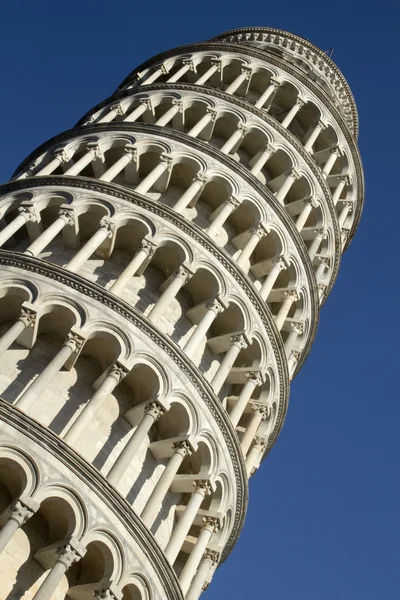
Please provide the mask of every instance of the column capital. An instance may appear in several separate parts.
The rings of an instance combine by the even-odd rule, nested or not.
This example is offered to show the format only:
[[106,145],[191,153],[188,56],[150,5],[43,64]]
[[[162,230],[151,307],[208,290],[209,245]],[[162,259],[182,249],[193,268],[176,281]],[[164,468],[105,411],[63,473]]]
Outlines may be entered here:
[[82,347],[85,342],[85,338],[77,333],[75,332],[69,332],[66,339],[64,343],[64,346],[66,346],[70,348],[74,354],[76,354],[80,351]]
[[38,221],[35,209],[33,205],[23,205],[19,207],[18,208],[18,213],[23,215],[27,221],[34,222],[38,222]]
[[246,373],[245,377],[247,381],[252,381],[256,387],[260,386],[263,382],[262,376],[259,372],[251,371],[247,373]]
[[208,302],[207,302],[206,306],[207,310],[211,310],[217,314],[221,312],[226,308],[222,302],[217,298],[216,298],[212,300]]
[[298,291],[296,290],[286,290],[284,293],[285,298],[289,298],[294,302],[296,302],[300,299],[300,295]]
[[210,107],[207,107],[206,109],[206,113],[210,115],[212,118],[212,122],[216,122],[215,121],[217,117],[217,112],[214,108]]
[[118,116],[122,116],[125,114],[122,108],[121,102],[110,106],[110,111],[115,111]]
[[60,208],[58,213],[59,217],[63,218],[64,221],[67,226],[73,226],[75,225],[75,221],[74,210],[73,208],[61,207],[63,208]]
[[273,267],[276,267],[280,269],[281,270],[285,270],[287,267],[287,265],[285,261],[282,257],[279,257],[275,259],[271,263]]
[[265,223],[260,223],[250,229],[251,233],[257,235],[260,239],[265,236],[270,232],[270,230]]
[[178,112],[181,113],[183,113],[183,101],[180,99],[173,99],[172,102],[172,106],[174,106],[178,108]]
[[23,526],[26,522],[28,520],[32,517],[35,512],[32,507],[23,502],[23,500],[19,499],[15,503],[11,509],[10,513],[9,518],[17,522],[19,527]]
[[231,195],[228,199],[225,204],[233,207],[233,211],[234,210],[236,209],[241,205],[242,201],[241,199],[233,195]]
[[145,414],[152,416],[155,421],[157,420],[166,412],[164,408],[157,402],[151,402],[146,406],[144,410]]
[[244,76],[245,74],[245,80],[251,79],[250,78],[253,72],[253,68],[249,66],[242,66],[241,68],[241,72]]
[[268,87],[271,86],[275,87],[274,88],[276,91],[281,84],[278,80],[271,77],[270,81],[269,82]]
[[204,496],[211,495],[212,491],[212,489],[209,481],[207,480],[196,480],[198,481],[193,481],[194,492],[201,491],[204,493]]
[[162,63],[158,68],[161,72],[161,74],[165,75],[168,74],[168,71],[164,63]]
[[318,208],[320,204],[320,201],[316,198],[310,197],[305,203],[312,207],[310,208]]
[[317,257],[318,262],[321,264],[323,264],[329,267],[330,265],[330,261],[331,261],[330,257],[320,255],[320,256]]
[[292,360],[297,363],[301,355],[301,352],[296,350],[292,350],[289,356],[289,360]]
[[161,154],[159,159],[160,163],[165,165],[167,170],[169,170],[172,168],[173,162],[173,157],[169,155],[165,154]]
[[193,274],[193,273],[189,268],[184,265],[181,265],[175,272],[174,274],[176,278],[182,279],[183,283],[183,285],[188,281]]
[[214,533],[218,532],[219,528],[219,521],[218,519],[214,517],[207,516],[202,518],[203,528],[204,529],[207,527],[211,528],[211,531]]
[[192,183],[200,183],[203,185],[207,184],[208,178],[206,173],[197,173],[195,177],[193,178]]
[[344,201],[346,202],[342,202],[343,209],[344,208],[348,208],[349,210],[349,214],[353,213],[354,203],[350,201]]
[[329,151],[331,155],[334,155],[338,157],[340,156],[341,152],[340,148],[338,146],[334,148],[331,148]]
[[87,143],[87,145],[88,150],[93,154],[93,156],[95,159],[104,157],[103,156],[103,154],[101,150],[100,146],[98,142],[91,142]]
[[107,375],[111,375],[112,376],[120,383],[130,371],[127,368],[117,361],[113,364],[109,370]]
[[287,175],[295,179],[296,180],[300,178],[301,176],[301,175],[295,167],[292,167]]
[[128,156],[130,162],[137,162],[138,155],[137,150],[137,148],[131,144],[126,144],[123,151],[124,152],[124,156]]
[[247,348],[249,344],[244,334],[239,334],[230,337],[229,340],[232,345],[235,345],[242,349],[243,349]]
[[189,59],[183,59],[182,62],[185,66],[188,66],[190,71],[195,71],[194,63],[192,59],[191,58]]
[[61,162],[62,163],[68,162],[70,159],[66,150],[62,148],[54,151],[54,156],[58,158]]
[[74,542],[74,540],[72,540],[63,543],[58,549],[57,547],[58,557],[57,562],[61,563],[68,569],[75,562],[79,561],[86,553],[86,549],[78,542]]
[[322,296],[326,293],[325,292],[327,287],[325,284],[319,283],[317,286],[318,291],[321,297]]
[[151,111],[153,107],[152,108],[152,103],[150,98],[141,98],[140,100],[139,98],[139,103],[145,105],[147,109]]
[[175,442],[172,444],[172,448],[176,451],[180,451],[179,452],[183,457],[192,455],[193,450],[191,446],[186,440],[182,440],[182,441]]
[[19,318],[19,320],[23,322],[26,328],[32,327],[34,326],[37,315],[37,310],[26,306],[22,306]]
[[264,450],[267,444],[267,440],[266,439],[259,436],[255,436],[254,439],[254,447],[256,447],[260,452]]
[[213,59],[210,61],[212,66],[216,66],[217,68],[217,72],[221,72],[222,64],[222,60],[220,59]]
[[145,251],[148,257],[152,256],[154,253],[156,249],[156,245],[152,242],[149,240],[143,239],[139,245],[139,249]]
[[[219,562],[220,554],[219,552],[212,550],[208,549],[204,552],[203,556],[203,560],[207,560],[211,562],[212,565],[216,564]],[[205,585],[208,586],[208,583]]]
[[251,402],[251,407],[254,412],[258,412],[261,416],[262,420],[266,420],[269,415],[269,411],[267,406],[259,403],[257,402]]
[[327,230],[324,228],[320,229],[315,229],[314,232],[318,237],[322,240],[327,238],[328,234]]
[[100,221],[100,228],[105,228],[107,231],[107,238],[112,238],[113,235],[115,231],[115,223],[108,217],[103,217]]
[[290,325],[290,330],[297,333],[297,335],[302,335],[304,331],[304,324],[300,322],[291,322]]
[[248,127],[247,123],[239,122],[237,125],[236,129],[239,131],[241,131],[243,136],[247,133],[248,129]]
[[301,109],[306,103],[302,98],[298,97],[295,102],[295,105],[300,107]]

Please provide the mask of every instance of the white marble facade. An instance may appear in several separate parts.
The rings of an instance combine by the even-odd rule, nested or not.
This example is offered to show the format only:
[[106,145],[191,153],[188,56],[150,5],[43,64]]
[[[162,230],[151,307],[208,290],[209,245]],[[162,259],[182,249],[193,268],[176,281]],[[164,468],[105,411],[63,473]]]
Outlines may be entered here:
[[316,333],[319,312],[334,283],[342,256],[358,224],[363,202],[363,175],[357,147],[358,122],[355,104],[346,81],[330,59],[308,41],[278,29],[258,28],[232,31],[205,42],[161,53],[133,71],[112,96],[87,113],[74,128],[44,143],[19,166],[11,181],[0,187],[0,585],[3,600],[86,600],[94,597],[127,600],[198,599],[237,540],[245,517],[248,481],[275,442],[287,411],[290,383],[307,356]]

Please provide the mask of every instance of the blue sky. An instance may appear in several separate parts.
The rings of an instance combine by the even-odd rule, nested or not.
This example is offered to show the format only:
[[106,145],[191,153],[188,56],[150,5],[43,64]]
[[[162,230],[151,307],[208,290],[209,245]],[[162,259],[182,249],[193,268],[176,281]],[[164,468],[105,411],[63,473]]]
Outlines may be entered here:
[[6,181],[23,158],[47,138],[73,125],[90,107],[110,94],[134,67],[157,52],[192,41],[204,40],[231,28],[258,25],[288,29],[309,39],[323,49],[334,48],[333,58],[344,73],[356,97],[360,118],[360,146],[366,177],[366,205],[359,229],[344,258],[338,280],[323,310],[317,338],[308,361],[293,384],[288,417],[277,444],[250,484],[250,506],[244,532],[230,558],[218,571],[211,586],[203,596],[205,600],[254,598],[280,600],[367,600],[399,598],[399,509],[400,501],[398,435],[400,412],[397,390],[399,367],[397,304],[399,195],[396,180],[399,170],[399,65],[398,32],[399,10],[394,1],[370,2],[335,0],[275,3],[220,0],[148,2],[90,0],[61,2],[15,0],[1,7],[0,70],[3,91],[0,95],[1,141],[0,181]]

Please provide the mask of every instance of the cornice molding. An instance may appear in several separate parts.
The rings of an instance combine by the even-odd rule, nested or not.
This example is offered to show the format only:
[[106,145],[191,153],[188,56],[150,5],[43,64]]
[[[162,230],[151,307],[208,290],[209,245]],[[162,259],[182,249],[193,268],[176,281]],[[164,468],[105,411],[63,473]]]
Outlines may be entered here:
[[177,576],[154,537],[133,510],[129,504],[101,474],[97,469],[87,462],[54,433],[21,411],[15,406],[11,405],[0,397],[0,419],[31,439],[54,456],[79,478],[95,493],[99,496],[102,500],[116,515],[117,520],[121,521],[140,547],[143,553],[148,556],[154,566],[157,570],[165,586],[166,596],[172,600],[183,600],[184,597]]
[[[352,115],[354,126],[354,137],[358,138],[358,116],[356,104],[350,87],[343,74],[334,62],[330,59],[328,55],[317,46],[307,39],[287,31],[273,28],[263,27],[251,27],[249,28],[240,28],[227,31],[212,38],[210,42],[220,41],[229,36],[245,35],[249,33],[268,34],[283,37],[304,47],[318,56],[318,58],[324,62],[340,81],[347,95]],[[284,45],[273,44],[285,50],[288,50]],[[251,41],[258,41],[256,40],[248,40]]]
[[[260,196],[264,198],[267,204],[272,205],[274,212],[279,215],[298,251],[303,263],[308,282],[310,297],[311,313],[309,335],[298,368],[302,365],[310,349],[315,336],[319,318],[319,302],[316,278],[309,255],[295,224],[275,197],[261,182],[244,167],[231,158],[207,144],[180,132],[153,125],[137,123],[112,123],[107,123],[87,126],[68,130],[52,138],[40,146],[26,158],[14,173],[17,174],[44,152],[50,148],[67,139],[94,133],[120,131],[144,133],[148,134],[153,132],[161,137],[172,139],[206,154],[223,163],[231,170],[239,173],[248,184],[257,190]],[[326,291],[328,296],[338,271],[340,259],[340,238],[335,235],[335,259],[332,278]],[[96,179],[82,178],[82,180],[97,181]],[[117,189],[127,190],[122,186],[117,185]]]
[[[227,557],[237,540],[244,523],[248,500],[248,487],[245,463],[238,436],[231,422],[227,413],[214,393],[210,384],[180,348],[136,309],[98,285],[89,281],[78,275],[71,273],[60,267],[26,255],[6,250],[0,250],[0,265],[21,269],[26,272],[35,273],[56,281],[106,306],[130,322],[136,327],[145,333],[147,337],[153,340],[161,350],[171,357],[174,362],[192,383],[197,390],[199,395],[207,406],[223,434],[228,448],[235,474],[237,493],[236,511],[231,534],[225,546],[223,556]],[[288,385],[283,387],[279,404],[280,416],[278,413],[279,430],[281,429],[287,409],[288,401]],[[287,365],[283,375],[288,383]]]
[[161,60],[187,52],[210,50],[225,51],[250,56],[268,64],[274,65],[296,78],[306,86],[326,105],[341,128],[343,134],[350,148],[356,168],[357,178],[360,183],[360,190],[362,190],[362,200],[361,204],[357,206],[353,223],[345,248],[347,248],[357,228],[362,213],[364,193],[364,179],[361,161],[354,138],[345,120],[327,94],[302,73],[300,69],[270,54],[242,45],[232,45],[225,43],[204,42],[200,43],[180,46],[161,53],[149,59],[137,67],[125,78],[115,92],[119,92],[132,78],[137,72],[147,68],[153,64]]

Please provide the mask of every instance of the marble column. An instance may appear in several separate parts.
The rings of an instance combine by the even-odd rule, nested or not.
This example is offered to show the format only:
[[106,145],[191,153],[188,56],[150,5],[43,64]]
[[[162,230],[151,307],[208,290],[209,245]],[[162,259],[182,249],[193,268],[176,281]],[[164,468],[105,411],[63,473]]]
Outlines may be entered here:
[[313,260],[315,257],[320,247],[321,243],[324,238],[325,240],[327,236],[327,232],[324,228],[319,230],[314,230],[316,235],[315,239],[312,242],[309,248],[308,252],[311,260]]
[[252,69],[249,67],[242,67],[241,72],[235,79],[227,88],[225,91],[225,93],[233,95],[241,85],[244,81],[249,80],[252,74]]
[[103,157],[101,151],[97,143],[90,143],[86,145],[89,149],[80,159],[64,172],[64,175],[75,176],[81,173],[87,165],[88,166],[94,159]]
[[33,515],[40,506],[30,498],[25,501],[22,499],[17,500],[9,512],[8,518],[0,531],[0,554],[4,550],[16,531],[26,523]]
[[196,543],[189,556],[179,578],[180,585],[185,596],[195,575],[208,544],[213,534],[218,531],[218,519],[210,517],[205,517],[203,520],[203,525]]
[[64,440],[70,445],[74,445],[78,440],[81,435],[87,428],[94,419],[97,412],[99,411],[105,400],[128,373],[127,369],[117,362],[109,370],[108,374],[94,393],[65,435]]
[[[253,175],[257,176],[265,165],[267,161],[271,158],[272,154],[277,150],[271,145],[267,144],[266,148],[262,151],[251,167],[250,171]],[[250,167],[250,162],[249,165]]]
[[251,229],[251,235],[245,246],[242,250],[236,262],[239,267],[244,268],[247,264],[250,259],[252,254],[257,246],[260,240],[269,233],[269,229],[267,228],[265,224],[261,223]]
[[170,170],[172,167],[173,160],[171,156],[164,155],[160,155],[159,162],[153,169],[138,185],[135,189],[135,192],[143,194],[147,193],[151,188],[158,180],[164,172]]
[[171,457],[146,504],[141,514],[141,518],[147,527],[151,528],[161,508],[165,498],[184,458],[192,453],[192,449],[189,443],[185,441],[179,441],[181,442],[176,442],[172,445],[174,452]]
[[281,271],[287,268],[286,262],[280,257],[272,261],[272,266],[271,270],[265,279],[260,290],[260,294],[263,300],[267,300],[270,293]]
[[279,332],[280,331],[286,319],[293,304],[298,301],[300,297],[298,292],[295,290],[289,290],[284,292],[284,296],[285,298],[280,308],[278,313],[275,318],[275,324]]
[[289,127],[293,120],[296,115],[304,105],[304,101],[299,98],[298,98],[295,103],[281,123],[281,125],[285,128]]
[[205,173],[198,173],[192,181],[192,183],[186,191],[182,195],[177,201],[173,207],[176,212],[180,214],[185,210],[190,203],[196,199],[203,189],[206,183],[207,179]]
[[194,65],[192,60],[183,60],[183,66],[173,75],[168,79],[167,78],[167,83],[171,83],[176,82],[184,75],[189,71],[194,71]]
[[30,308],[22,306],[19,318],[16,321],[0,338],[0,358],[3,353],[9,349],[9,348],[15,341],[24,330],[35,325],[35,321],[37,317],[36,311]]
[[276,199],[283,204],[286,197],[291,188],[294,183],[300,176],[300,175],[295,169],[291,169],[286,178],[284,182],[279,190],[276,194]]
[[253,415],[244,433],[241,443],[242,450],[244,455],[246,455],[260,425],[262,421],[266,419],[268,414],[268,410],[266,406],[257,403],[253,403],[252,406],[253,411]]
[[43,176],[48,175],[52,173],[63,163],[68,162],[69,158],[68,154],[63,150],[59,150],[61,151],[56,151],[56,156],[44,167],[35,174],[35,176]]
[[196,328],[187,342],[183,349],[186,354],[189,358],[193,358],[197,350],[199,345],[207,334],[208,331],[219,312],[222,312],[225,308],[218,298],[207,303],[206,307],[206,311]]
[[116,116],[124,116],[124,112],[122,108],[121,104],[117,103],[118,104],[111,105],[109,108],[109,112],[107,113],[96,122],[99,123],[106,123],[110,122],[114,120]]
[[226,141],[220,149],[221,153],[228,154],[232,151],[235,152],[243,138],[244,138],[248,130],[248,129],[244,123],[239,122],[236,129]]
[[348,215],[352,213],[353,209],[353,203],[351,202],[345,202],[344,201],[342,210],[339,215],[338,222],[339,220],[339,227],[341,228],[343,227],[348,216]]
[[150,99],[147,98],[143,99],[143,98],[139,100],[139,106],[134,109],[131,113],[126,116],[123,120],[124,123],[128,122],[132,122],[136,121],[139,117],[147,111],[152,109],[152,105]]
[[313,145],[321,132],[324,128],[325,126],[323,122],[319,120],[318,120],[304,145],[304,149],[309,152],[312,152],[312,149]]
[[180,112],[183,112],[183,105],[182,101],[177,100],[173,100],[172,103],[172,107],[163,114],[155,123],[155,125],[160,126],[165,126],[172,120],[174,116]]
[[257,436],[254,439],[254,443],[249,452],[246,458],[246,471],[249,478],[253,473],[254,468],[256,463],[260,456],[264,453],[267,443],[265,439]]
[[221,229],[224,224],[232,213],[239,207],[241,203],[241,199],[231,196],[225,203],[216,217],[208,228],[207,233],[209,237],[215,237]]
[[218,394],[225,382],[227,377],[237,358],[241,350],[248,347],[248,342],[243,334],[230,336],[230,346],[228,350],[225,354],[216,373],[210,383],[215,393]]
[[156,402],[152,402],[145,407],[144,416],[111,468],[107,476],[107,480],[114,486],[118,486],[121,480],[125,475],[135,456],[146,439],[153,424],[164,414],[165,410],[161,405]]
[[99,177],[99,180],[102,181],[110,182],[115,179],[120,172],[124,170],[129,163],[137,161],[137,149],[131,145],[126,145],[124,149],[121,157],[108,169]]
[[156,323],[164,314],[179,291],[185,284],[193,274],[189,270],[186,266],[180,266],[177,270],[167,286],[154,306],[149,313],[148,318],[151,322]]
[[217,61],[211,61],[212,65],[211,66],[195,83],[195,85],[203,85],[210,79],[213,74],[217,72],[221,72],[222,68],[222,65],[220,60],[215,60]]
[[61,208],[59,211],[59,217],[33,242],[27,248],[24,253],[35,257],[43,251],[46,247],[62,230],[66,226],[74,226],[75,224],[73,209]]
[[262,378],[260,374],[256,372],[250,372],[246,374],[246,381],[239,395],[238,399],[236,403],[232,409],[229,414],[233,427],[236,427],[240,420],[247,406],[256,387],[260,386],[262,383]]
[[17,407],[22,410],[27,411],[38,397],[48,387],[69,358],[80,351],[84,343],[84,339],[75,333],[69,333],[66,340],[56,355],[41,372],[38,376],[18,399],[16,403]]
[[306,223],[308,218],[311,213],[313,209],[315,209],[319,206],[319,202],[313,198],[309,198],[304,204],[303,210],[301,212],[296,221],[296,227],[298,231],[301,231]]
[[190,130],[187,135],[191,137],[197,137],[209,123],[216,121],[217,115],[217,111],[208,107],[207,106],[206,113]]
[[211,490],[210,483],[205,480],[200,480],[193,482],[194,489],[185,510],[181,516],[171,535],[170,539],[165,549],[164,554],[172,566],[176,559],[201,505],[205,496],[211,494]]
[[338,148],[334,148],[330,150],[330,155],[327,161],[323,167],[322,170],[322,174],[326,177],[329,175],[336,161],[340,154],[340,152]]
[[119,295],[121,291],[125,288],[127,284],[140,268],[146,260],[147,260],[152,256],[155,251],[156,247],[151,241],[144,239],[140,244],[136,253],[130,262],[125,268],[110,288],[110,292],[114,293],[115,295]]
[[0,248],[6,242],[24,225],[29,221],[33,222],[37,222],[37,218],[35,210],[33,206],[22,206],[18,208],[19,214],[3,229],[0,232]]
[[70,542],[60,546],[58,557],[55,564],[48,574],[33,598],[33,600],[51,600],[64,575],[74,562],[79,561],[87,551],[79,544],[77,545]]
[[189,590],[184,600],[198,600],[202,592],[206,589],[207,585],[207,578],[212,568],[218,563],[219,559],[219,555],[217,552],[210,550],[206,550],[203,556],[196,574],[193,579]]
[[278,89],[280,85],[281,84],[277,81],[271,78],[270,82],[264,93],[262,94],[255,104],[256,108],[263,108],[267,102]]
[[104,217],[100,222],[100,227],[85,243],[65,267],[65,269],[71,272],[76,273],[83,265],[95,252],[107,238],[112,238],[115,230],[115,224],[108,218]]

